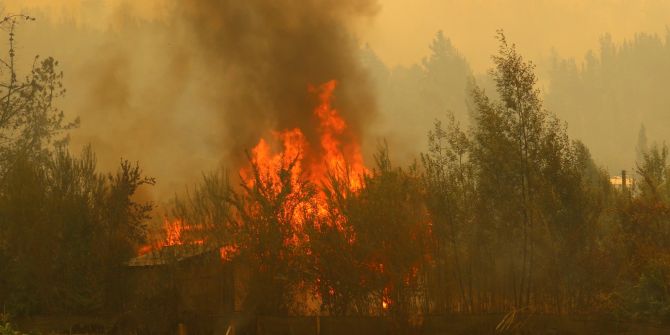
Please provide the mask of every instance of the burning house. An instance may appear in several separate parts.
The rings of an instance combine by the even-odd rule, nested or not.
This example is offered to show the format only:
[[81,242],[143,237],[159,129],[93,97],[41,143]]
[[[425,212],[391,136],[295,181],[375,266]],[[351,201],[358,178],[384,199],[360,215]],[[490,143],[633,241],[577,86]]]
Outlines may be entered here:
[[[212,333],[214,329],[224,327],[230,323],[240,300],[239,291],[235,284],[236,262],[230,258],[222,257],[223,249],[217,245],[199,240],[184,240],[182,234],[189,228],[176,221],[171,223],[166,221],[167,238],[164,242],[141,248],[140,254],[126,263],[128,281],[131,289],[126,301],[125,311],[129,311],[117,323],[118,332],[122,333],[128,330],[146,329],[150,333],[158,333],[179,328],[189,328],[189,333]],[[141,324],[133,320],[144,320]]]
[[[125,263],[134,289],[127,309],[156,314],[142,319],[176,320],[172,328],[181,323],[192,329],[201,325],[229,324],[236,314],[241,314],[246,293],[244,264],[233,256],[237,248],[216,243],[199,229],[180,220],[171,221],[165,220],[166,237],[164,241],[141,248],[138,256]],[[289,183],[297,201],[290,201],[283,210],[287,220],[276,223],[291,226],[292,235],[282,242],[296,247],[305,244],[306,234],[303,227],[306,216],[323,218],[332,214],[322,191],[312,193],[301,184],[300,178],[306,178],[315,185],[323,185],[331,176],[347,182],[343,186],[353,193],[361,188],[363,175],[368,171],[364,165],[359,142],[353,138],[347,124],[331,104],[337,81],[329,81],[317,87],[310,87],[309,91],[319,100],[311,118],[318,133],[318,141],[310,141],[301,128],[284,129],[273,133],[273,138],[267,139],[261,138],[250,154],[250,160],[257,170],[242,168],[239,172],[245,187],[251,189],[257,184],[262,187],[268,187],[267,192],[280,194],[281,183]],[[316,283],[305,283],[305,288],[290,299],[300,300],[305,309],[299,315],[318,315],[321,303],[319,298],[314,292]],[[284,179],[276,172],[291,165],[290,178]],[[258,209],[238,208],[253,213]]]

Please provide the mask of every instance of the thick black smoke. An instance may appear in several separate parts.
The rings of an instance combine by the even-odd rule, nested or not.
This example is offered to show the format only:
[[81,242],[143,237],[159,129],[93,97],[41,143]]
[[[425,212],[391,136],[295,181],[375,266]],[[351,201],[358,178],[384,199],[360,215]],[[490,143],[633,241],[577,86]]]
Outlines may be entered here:
[[[62,62],[68,94],[59,104],[69,118],[81,117],[81,127],[71,132],[71,148],[75,152],[90,143],[97,154],[100,169],[108,171],[116,169],[121,157],[139,162],[147,174],[159,180],[147,196],[159,201],[167,200],[201,178],[202,172],[224,167],[235,170],[246,163],[244,153],[272,131],[300,127],[314,144],[316,127],[311,113],[317,102],[314,94],[308,93],[308,84],[316,85],[334,79],[339,81],[335,104],[357,138],[364,139],[366,129],[375,113],[374,99],[366,77],[359,65],[359,48],[349,31],[355,20],[371,17],[378,10],[374,0],[357,1],[311,0],[165,0],[164,19],[149,21],[137,18],[131,7],[119,7],[108,28],[99,30],[69,22],[52,21],[44,11],[29,12],[39,20],[19,27],[18,35],[20,60],[27,70],[34,54],[51,55]],[[103,4],[91,3],[84,13],[96,13]]]
[[361,136],[367,124],[375,114],[375,103],[366,75],[360,68],[358,47],[347,29],[351,20],[363,16],[373,15],[377,9],[376,1],[368,0],[195,0],[182,2],[176,11],[184,20],[189,37],[206,66],[210,67],[208,78],[214,91],[210,95],[216,109],[220,107],[225,135],[224,141],[231,157],[240,158],[246,149],[253,147],[261,136],[267,135],[269,131],[300,127],[311,143],[316,143],[316,129],[312,115],[317,98],[307,92],[309,85],[316,85],[334,79],[339,83],[336,93],[336,106],[354,134]]

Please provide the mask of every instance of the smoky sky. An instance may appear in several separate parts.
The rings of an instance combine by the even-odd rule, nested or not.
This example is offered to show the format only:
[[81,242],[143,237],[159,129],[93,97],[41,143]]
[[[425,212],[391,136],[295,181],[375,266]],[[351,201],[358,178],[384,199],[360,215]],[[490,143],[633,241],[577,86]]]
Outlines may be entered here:
[[[163,18],[159,20],[140,19],[135,5],[121,3],[105,19],[108,28],[97,29],[76,20],[54,20],[54,11],[49,6],[21,9],[39,19],[34,23],[22,25],[18,31],[19,55],[26,71],[34,54],[49,55],[59,60],[65,75],[66,97],[57,102],[69,118],[81,117],[81,127],[71,131],[71,149],[76,153],[82,146],[91,144],[98,157],[99,169],[113,172],[121,158],[139,162],[146,174],[157,178],[158,182],[147,196],[156,200],[166,200],[198,181],[205,172],[223,167],[234,172],[246,162],[245,151],[252,149],[261,137],[270,138],[273,132],[300,127],[310,142],[316,144],[317,124],[312,112],[319,100],[308,88],[332,80],[338,80],[334,105],[348,123],[352,140],[362,140],[376,114],[376,104],[367,75],[360,67],[358,43],[350,31],[352,21],[374,17],[379,9],[375,1],[267,0],[223,1],[217,0],[173,1],[156,11]],[[105,6],[93,2],[80,4],[77,8],[88,21]]]
[[310,143],[318,143],[317,124],[312,112],[317,103],[316,95],[308,93],[309,85],[316,86],[330,80],[337,80],[335,106],[347,122],[352,133],[360,136],[375,115],[375,102],[367,76],[361,69],[357,57],[358,46],[347,28],[348,21],[356,17],[373,15],[377,8],[375,1],[337,0],[293,0],[285,1],[263,0],[237,1],[194,0],[181,2],[176,10],[194,42],[198,55],[209,69],[208,79],[211,83],[213,108],[219,109],[225,140],[231,159],[237,160],[261,138],[270,135],[268,131],[301,128]]
[[[633,116],[622,121],[612,118],[608,108],[586,110],[580,102],[574,112],[554,102],[567,100],[577,93],[548,92],[556,89],[551,57],[574,58],[577,69],[583,66],[591,50],[598,57],[600,36],[609,32],[618,46],[642,32],[665,35],[670,17],[670,3],[664,0],[627,1],[533,0],[367,0],[363,1],[267,0],[210,1],[196,0],[7,0],[0,6],[7,12],[20,12],[37,17],[37,21],[21,25],[17,31],[18,63],[28,69],[35,54],[56,57],[65,74],[66,96],[57,103],[69,118],[81,117],[81,127],[71,131],[71,150],[76,153],[83,145],[91,144],[97,155],[99,170],[114,171],[121,158],[138,161],[146,173],[159,179],[150,192],[164,200],[200,179],[203,172],[223,167],[234,170],[245,161],[244,151],[253,147],[261,137],[270,138],[272,131],[300,127],[314,143],[314,119],[311,113],[317,101],[307,88],[334,79],[339,81],[334,104],[361,142],[367,159],[380,138],[388,140],[391,156],[405,149],[410,160],[425,149],[426,134],[434,118],[444,118],[444,112],[430,114],[418,108],[426,98],[419,94],[422,58],[430,56],[429,44],[440,29],[467,61],[480,84],[486,84],[482,75],[492,66],[490,56],[496,51],[495,30],[502,27],[524,57],[538,64],[540,85],[547,97],[547,107],[568,122],[568,131],[577,139],[584,139],[598,162],[615,170],[635,164],[617,151],[633,151],[640,123],[646,124],[650,141],[666,139],[662,119],[640,107],[641,96],[617,94]],[[359,66],[360,48],[368,44],[388,68],[386,74],[400,82],[391,89],[371,91],[368,76]],[[611,131],[596,131],[591,122],[599,122],[599,129],[611,129],[618,123],[630,125],[614,137]],[[649,94],[663,95],[664,85],[652,85]],[[6,50],[6,41],[1,40],[0,51]],[[627,139],[623,144],[611,139]],[[591,118],[579,116],[588,112]]]

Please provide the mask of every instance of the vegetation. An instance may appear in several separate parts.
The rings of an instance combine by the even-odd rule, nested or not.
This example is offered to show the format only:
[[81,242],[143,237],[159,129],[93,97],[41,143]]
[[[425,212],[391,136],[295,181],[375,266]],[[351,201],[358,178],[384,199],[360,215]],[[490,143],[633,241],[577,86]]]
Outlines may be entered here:
[[[634,190],[631,186],[613,187],[606,172],[597,167],[585,145],[568,137],[565,125],[552,113],[544,109],[532,63],[525,61],[500,31],[498,38],[500,45],[491,74],[496,90],[494,97],[474,83],[470,93],[472,125],[465,131],[452,115],[444,124],[438,121],[428,135],[428,148],[419,163],[406,168],[393,167],[385,145],[378,152],[375,168],[364,177],[363,187],[357,192],[347,189],[348,181],[333,177],[327,185],[313,185],[304,177],[297,188],[290,181],[292,165],[283,166],[276,185],[268,185],[252,160],[256,182],[239,193],[232,187],[231,220],[244,219],[242,236],[230,231],[241,248],[253,256],[277,254],[267,261],[278,275],[260,285],[273,292],[289,292],[315,281],[323,312],[333,315],[389,315],[403,327],[410,325],[411,315],[437,313],[476,313],[517,311],[558,314],[611,314],[619,317],[667,322],[668,263],[666,255],[668,188],[667,148],[655,146],[645,147],[636,172],[640,180]],[[295,232],[287,217],[297,203],[308,202],[321,187],[331,210],[326,218],[313,215],[314,211],[305,211],[305,232]],[[264,314],[286,315],[295,301],[289,293],[262,310]],[[292,245],[281,242],[303,233],[308,243]],[[269,266],[255,262],[258,272]]]
[[[645,133],[640,132],[636,186],[611,186],[608,174],[596,165],[584,143],[570,139],[564,124],[543,105],[533,64],[525,60],[499,31],[499,46],[490,75],[496,92],[488,92],[473,82],[441,83],[468,89],[469,127],[463,127],[451,113],[445,123],[436,120],[427,137],[427,147],[420,160],[405,168],[392,164],[386,143],[379,148],[373,169],[361,177],[330,171],[329,180],[319,185],[297,171],[297,158],[287,157],[277,171],[269,171],[250,158],[250,173],[238,185],[229,183],[226,173],[207,175],[192,192],[175,199],[171,214],[184,222],[201,226],[202,239],[234,248],[236,259],[248,268],[247,292],[242,309],[253,315],[291,315],[305,312],[299,294],[308,290],[319,298],[318,313],[340,316],[357,315],[381,315],[393,320],[394,330],[402,334],[412,328],[415,315],[458,313],[523,312],[558,314],[599,314],[664,323],[670,322],[670,169],[666,145],[648,145]],[[122,160],[114,173],[98,173],[94,151],[87,147],[78,157],[69,152],[64,132],[78,123],[68,123],[54,104],[63,91],[56,61],[50,58],[36,63],[25,81],[19,81],[14,66],[14,27],[27,16],[14,16],[1,21],[10,31],[10,47],[0,99],[0,302],[16,314],[101,312],[121,309],[123,293],[128,291],[119,271],[146,241],[146,223],[154,206],[134,200],[139,188],[156,182],[144,176],[138,164]],[[455,67],[466,77],[467,65],[439,33],[431,48],[434,55],[424,62],[424,94],[443,96],[430,88],[446,68]],[[435,111],[450,106],[465,109],[454,102],[458,97],[446,96],[434,106],[421,106]],[[362,179],[360,188],[351,189],[349,177]],[[14,334],[9,324],[0,326],[0,333]]]
[[[295,162],[287,163],[277,171],[266,171],[251,159],[252,182],[243,178],[241,188],[230,187],[218,203],[228,224],[225,235],[240,248],[240,258],[253,269],[248,302],[255,313],[277,315],[299,314],[301,301],[295,299],[295,292],[313,289],[320,298],[320,313],[335,315],[387,315],[401,333],[411,327],[413,315],[456,313],[529,313],[610,315],[627,319],[668,322],[668,229],[669,174],[666,146],[641,144],[636,185],[612,186],[607,173],[596,165],[584,143],[568,138],[565,124],[543,107],[533,64],[524,59],[499,31],[500,47],[490,74],[496,87],[493,95],[473,83],[469,94],[471,126],[464,129],[452,114],[444,123],[437,121],[428,133],[428,146],[420,161],[406,168],[392,166],[386,144],[379,149],[374,169],[364,176],[360,190],[350,190],[348,175],[334,172],[328,182],[318,186],[301,174],[293,183]],[[317,195],[322,190],[329,208],[328,216],[318,215]],[[300,212],[302,229],[291,224]],[[279,179],[266,178],[274,172]],[[207,188],[207,178],[199,188]]]
[[13,314],[67,312],[91,312],[119,304],[120,292],[124,289],[117,270],[134,254],[137,247],[145,238],[145,221],[153,205],[134,202],[133,195],[143,184],[154,184],[154,179],[144,177],[138,165],[122,160],[116,173],[108,174],[97,172],[95,156],[91,148],[86,148],[78,158],[68,151],[66,137],[57,137],[64,131],[75,126],[78,122],[66,123],[63,113],[55,107],[57,99],[64,91],[61,84],[62,74],[57,69],[58,62],[50,58],[35,63],[25,81],[19,81],[14,64],[14,29],[20,22],[32,19],[26,16],[9,16],[1,22],[9,32],[10,44],[8,59],[2,61],[4,79],[0,85],[2,97],[0,107],[0,227],[0,300]]
[[21,335],[24,334],[18,331],[14,330],[10,323],[3,323],[5,324],[0,324],[0,335]]

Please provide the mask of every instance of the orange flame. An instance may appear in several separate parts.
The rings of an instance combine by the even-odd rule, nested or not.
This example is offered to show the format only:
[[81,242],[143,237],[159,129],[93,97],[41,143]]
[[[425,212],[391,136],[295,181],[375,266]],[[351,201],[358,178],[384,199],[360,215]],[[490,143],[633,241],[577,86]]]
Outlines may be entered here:
[[[328,182],[330,176],[343,183],[354,193],[363,187],[363,177],[369,172],[363,162],[360,144],[332,103],[337,85],[337,81],[331,80],[317,87],[311,86],[307,88],[309,92],[316,95],[319,103],[313,111],[314,127],[319,135],[318,143],[310,143],[300,128],[287,129],[272,133],[274,147],[280,146],[282,150],[272,151],[272,144],[262,137],[251,152],[251,162],[258,170],[260,181],[276,188],[281,188],[279,171],[291,166],[290,182],[293,190],[302,193],[300,178],[306,178],[314,185],[323,186]],[[304,213],[312,213],[324,218],[332,211],[328,207],[325,193],[321,190],[311,200],[313,204],[305,203],[295,207],[291,223],[300,233],[304,218]],[[239,171],[246,185],[252,187],[255,181],[249,168],[244,168]],[[294,236],[285,243],[298,244],[307,240]],[[328,288],[328,295],[335,296],[334,288]],[[338,220],[335,224],[342,231],[342,223]],[[322,285],[317,277],[316,286]],[[353,236],[349,239],[353,242]]]
[[138,250],[138,255],[143,255],[153,251],[158,250],[164,247],[169,246],[189,244],[204,244],[204,240],[198,239],[188,240],[183,235],[184,232],[194,229],[189,225],[185,225],[183,221],[179,219],[175,219],[171,221],[166,218],[163,221],[165,233],[165,239],[152,244],[142,245]]
[[313,174],[315,175],[313,181],[318,181],[323,182],[328,172],[334,173],[336,177],[344,180],[346,169],[350,169],[351,174],[349,182],[349,187],[353,190],[359,190],[362,186],[361,176],[368,172],[364,165],[360,148],[360,144],[355,141],[342,142],[343,135],[352,135],[345,133],[347,129],[347,124],[333,107],[331,103],[337,83],[334,79],[322,85],[318,89],[310,87],[311,92],[318,94],[320,103],[314,111],[319,121],[320,143],[323,154],[321,161],[316,161],[312,167]]
[[[261,181],[280,188],[280,178],[277,172],[281,169],[293,164],[290,181],[295,190],[300,190],[298,181],[304,174],[313,184],[322,185],[328,181],[328,176],[332,174],[336,179],[348,182],[348,186],[351,191],[357,191],[363,186],[362,176],[368,172],[363,162],[360,145],[348,128],[346,122],[332,105],[333,96],[337,83],[334,79],[316,87],[309,86],[308,91],[318,97],[319,103],[313,112],[319,135],[319,142],[316,146],[308,141],[301,129],[295,128],[272,133],[274,144],[280,144],[282,148],[279,152],[272,151],[272,146],[264,139],[260,139],[257,145],[251,150],[251,162],[258,167]],[[317,210],[319,214],[324,215],[328,213],[325,196],[322,192],[316,195]],[[240,174],[247,185],[252,186],[254,182],[249,168],[242,168]],[[301,225],[301,215],[297,214],[294,224]],[[298,210],[304,210],[307,206],[298,206]]]
[[[334,93],[337,83],[334,79],[317,87],[309,86],[308,91],[316,95],[320,104],[313,111],[315,127],[319,134],[319,143],[310,143],[301,129],[295,128],[272,132],[272,139],[261,138],[258,143],[250,152],[250,160],[258,169],[260,181],[275,188],[274,191],[280,192],[281,182],[278,172],[292,164],[290,180],[294,190],[300,192],[300,178],[307,177],[309,181],[317,185],[324,185],[328,180],[329,175],[347,183],[349,190],[356,191],[363,187],[363,176],[369,172],[363,162],[360,144],[348,128],[347,124],[332,104]],[[180,220],[170,221],[166,219],[164,223],[166,234],[165,240],[153,245],[142,246],[139,251],[140,255],[166,246],[186,244],[203,244],[204,240],[186,241],[182,233],[192,228]],[[319,192],[314,199],[317,205],[317,213],[324,216],[329,213],[324,192]],[[255,179],[254,172],[249,168],[242,168],[239,173],[245,184],[250,187],[254,185]],[[239,251],[237,246],[222,246],[219,251],[222,260],[228,260]],[[302,213],[295,213],[292,224],[299,227],[302,222]],[[295,207],[298,212],[312,209],[308,203]],[[295,237],[290,243],[299,243],[299,239]],[[279,146],[282,150],[276,151],[272,148]]]
[[390,289],[391,288],[387,287],[383,289],[382,294],[382,309],[385,310],[390,309],[388,308],[392,305],[392,301],[389,296]]

